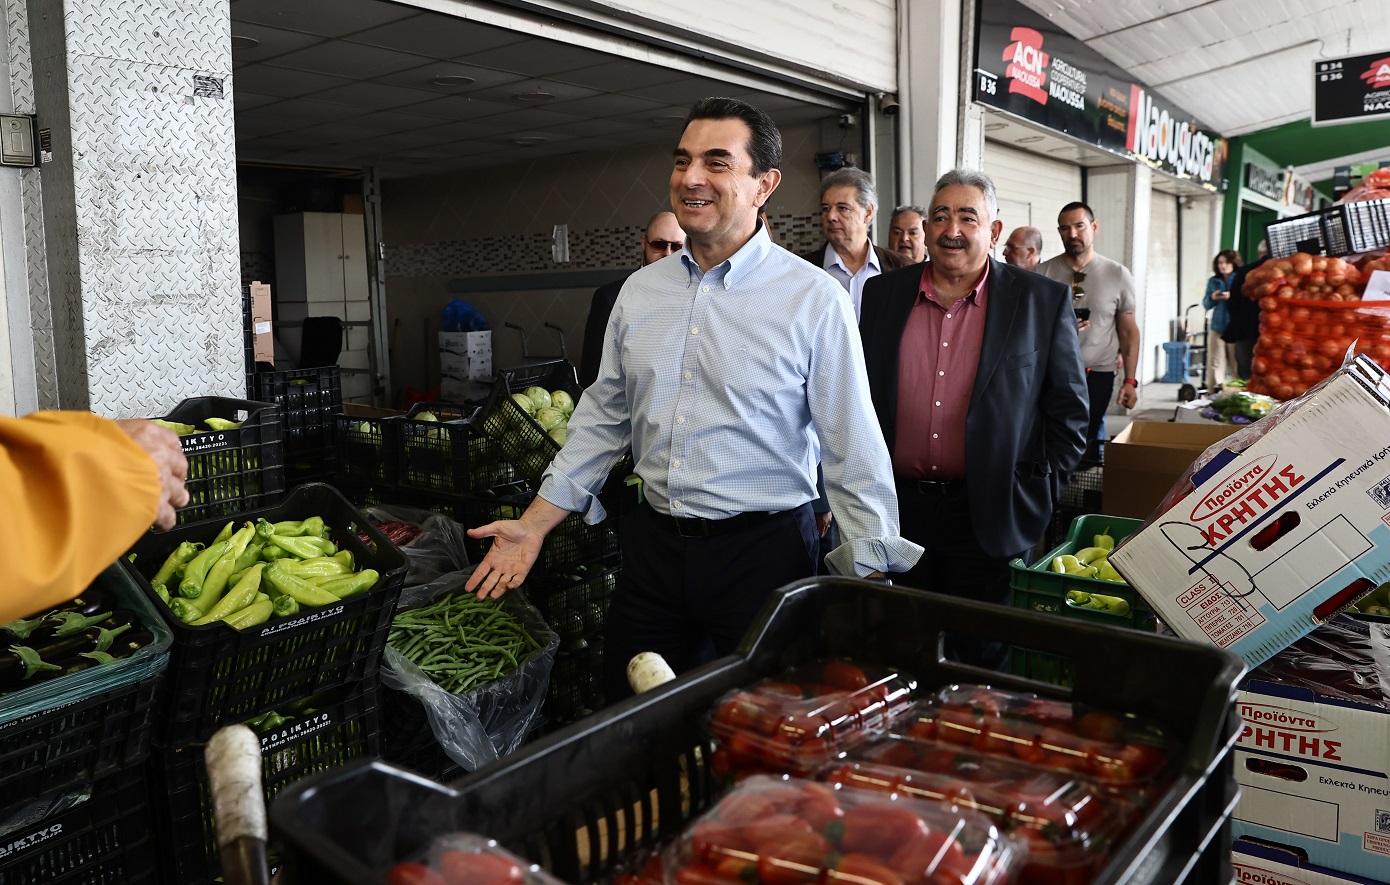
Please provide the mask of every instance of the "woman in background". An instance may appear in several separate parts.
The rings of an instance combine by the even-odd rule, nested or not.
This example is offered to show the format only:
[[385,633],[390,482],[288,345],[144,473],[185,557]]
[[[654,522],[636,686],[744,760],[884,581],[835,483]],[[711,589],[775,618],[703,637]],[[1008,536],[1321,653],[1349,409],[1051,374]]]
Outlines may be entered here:
[[1229,300],[1236,271],[1240,264],[1239,255],[1235,250],[1227,249],[1218,253],[1213,262],[1214,275],[1209,278],[1203,300],[1203,307],[1211,312],[1206,337],[1206,366],[1205,377],[1208,390],[1218,392],[1223,382],[1236,370],[1235,346],[1223,340],[1221,335],[1228,326],[1230,318]]

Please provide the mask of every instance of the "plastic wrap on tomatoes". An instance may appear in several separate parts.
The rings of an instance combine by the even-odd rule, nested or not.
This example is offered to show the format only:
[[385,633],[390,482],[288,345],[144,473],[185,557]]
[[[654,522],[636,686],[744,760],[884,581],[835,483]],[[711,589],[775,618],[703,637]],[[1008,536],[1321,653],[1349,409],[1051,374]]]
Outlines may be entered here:
[[904,737],[890,737],[855,749],[847,759],[832,763],[820,775],[825,782],[939,802],[984,814],[1002,829],[1028,844],[1028,857],[1018,879],[1020,883],[1087,882],[1104,863],[1116,842],[1138,817],[1142,798],[1108,790],[1090,778],[1071,772],[1050,769],[940,741],[930,741]]
[[709,728],[718,743],[714,764],[716,776],[745,775],[751,771],[785,772],[807,776],[870,734],[881,732],[911,707],[915,680],[889,668],[857,665],[843,660],[831,660],[793,669],[744,689],[729,693],[716,704]]
[[940,741],[1051,768],[1063,769],[1087,775],[1108,786],[1146,793],[1166,777],[1172,745],[1159,725],[1136,716],[982,686],[959,685],[943,688],[933,697],[918,704],[899,732],[915,737]]
[[1001,832],[986,816],[933,803],[803,780],[756,776],[740,781],[717,805],[688,828],[665,856],[666,876],[680,885],[860,885],[994,885],[1010,881],[1024,855],[1019,842]]
[[398,863],[387,872],[386,885],[561,885],[560,881],[546,873],[537,866],[510,853],[486,837],[471,833],[454,833],[436,838],[427,852],[416,858]]

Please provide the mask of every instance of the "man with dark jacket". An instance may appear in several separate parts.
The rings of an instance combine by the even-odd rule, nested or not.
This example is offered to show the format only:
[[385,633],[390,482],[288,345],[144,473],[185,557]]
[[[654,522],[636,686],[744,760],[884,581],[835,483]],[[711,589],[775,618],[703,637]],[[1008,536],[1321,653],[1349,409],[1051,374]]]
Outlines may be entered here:
[[[629,273],[619,279],[598,288],[593,294],[590,311],[586,324],[578,379],[581,387],[587,388],[597,377],[603,351],[604,336],[613,307]],[[655,214],[648,222],[641,238],[642,267],[681,250],[685,241],[685,234],[671,211],[663,211]]]
[[[1064,285],[989,258],[1001,231],[994,185],[987,175],[959,168],[941,177],[927,209],[927,262],[878,276],[866,283],[860,327],[872,400],[890,452],[898,491],[903,536],[927,549],[918,564],[898,581],[906,586],[1004,605],[1010,600],[1010,559],[1024,555],[1043,535],[1056,501],[1085,449],[1089,399],[1069,289]],[[1006,648],[978,637],[950,636],[946,652],[955,659],[986,667],[1002,666]]]
[[905,266],[906,262],[900,254],[878,247],[871,242],[869,232],[877,206],[877,194],[871,177],[860,169],[845,167],[829,174],[821,183],[821,221],[826,243],[821,247],[800,256],[826,270],[849,292],[857,317],[860,311],[861,295],[865,282],[878,274]]

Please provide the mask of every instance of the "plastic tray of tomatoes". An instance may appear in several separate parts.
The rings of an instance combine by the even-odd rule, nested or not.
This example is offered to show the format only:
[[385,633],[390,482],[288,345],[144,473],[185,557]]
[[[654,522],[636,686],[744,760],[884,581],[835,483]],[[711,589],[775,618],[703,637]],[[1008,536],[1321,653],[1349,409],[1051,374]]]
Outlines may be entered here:
[[663,856],[666,878],[680,885],[735,885],[754,881],[762,885],[908,885],[912,883],[979,885],[1010,882],[1024,854],[1018,843],[981,814],[944,805],[804,780],[757,775],[737,783],[712,809],[692,824]]
[[891,668],[860,665],[843,659],[821,661],[788,670],[748,687],[728,693],[716,704],[709,730],[718,743],[713,761],[717,776],[742,775],[757,771],[780,772],[809,776],[842,752],[885,728],[911,708],[915,680]]
[[1073,772],[1050,769],[944,742],[893,736],[854,749],[849,758],[829,765],[820,778],[830,784],[940,802],[981,813],[1028,846],[1028,857],[1019,877],[1019,882],[1085,882],[1102,868],[1112,849],[1141,812],[1142,798],[1108,790],[1096,781]]
[[386,877],[386,885],[562,885],[561,881],[546,873],[538,866],[522,859],[502,848],[493,840],[475,833],[459,832],[438,837],[426,852],[412,859],[398,863],[389,870]]
[[974,685],[953,685],[940,689],[934,696],[919,703],[915,711],[901,723],[906,735],[966,747],[992,755],[1009,757],[1040,766],[1085,774],[1107,787],[1134,795],[1149,795],[1165,781],[1173,748],[1160,725],[1136,716],[1028,694]]

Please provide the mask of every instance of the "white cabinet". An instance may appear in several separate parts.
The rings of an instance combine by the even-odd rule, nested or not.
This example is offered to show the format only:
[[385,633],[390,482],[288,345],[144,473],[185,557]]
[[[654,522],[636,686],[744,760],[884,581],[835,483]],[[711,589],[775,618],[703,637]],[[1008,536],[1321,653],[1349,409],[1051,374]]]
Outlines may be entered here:
[[274,218],[277,320],[286,329],[285,340],[297,356],[302,321],[309,316],[336,316],[346,324],[339,363],[345,370],[342,375],[343,395],[347,399],[371,395],[371,361],[369,325],[371,314],[364,216],[357,214],[309,212],[278,216]]

